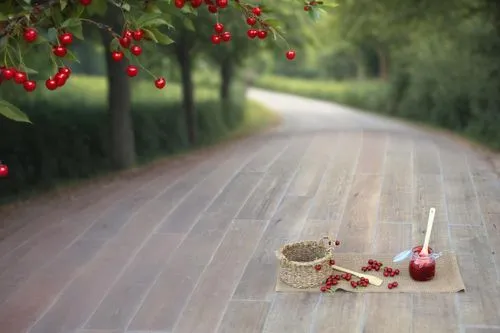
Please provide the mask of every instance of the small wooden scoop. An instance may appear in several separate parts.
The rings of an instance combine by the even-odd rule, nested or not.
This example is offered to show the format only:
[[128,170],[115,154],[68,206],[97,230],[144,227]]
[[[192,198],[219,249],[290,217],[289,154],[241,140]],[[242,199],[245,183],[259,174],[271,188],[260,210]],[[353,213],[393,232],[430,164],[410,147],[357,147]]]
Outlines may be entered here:
[[378,286],[382,285],[383,281],[381,278],[374,276],[362,273],[355,272],[345,268],[337,266],[337,265],[330,266],[335,270],[350,274],[355,276],[359,278],[363,277],[363,278],[367,279],[369,283],[373,285]]

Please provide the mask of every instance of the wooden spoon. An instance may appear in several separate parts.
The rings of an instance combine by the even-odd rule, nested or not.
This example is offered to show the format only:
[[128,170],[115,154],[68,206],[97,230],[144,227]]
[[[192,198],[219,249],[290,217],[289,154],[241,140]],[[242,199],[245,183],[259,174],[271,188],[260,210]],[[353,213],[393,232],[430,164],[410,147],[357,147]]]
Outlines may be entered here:
[[355,276],[359,278],[363,277],[363,278],[367,279],[369,283],[373,285],[378,286],[382,285],[383,281],[381,278],[374,276],[357,272],[335,265],[331,266],[334,270],[335,270],[350,274]]
[[422,249],[420,253],[421,255],[428,256],[428,250],[431,233],[435,215],[435,209],[436,208],[432,207],[429,212],[426,234],[425,235],[424,243]]

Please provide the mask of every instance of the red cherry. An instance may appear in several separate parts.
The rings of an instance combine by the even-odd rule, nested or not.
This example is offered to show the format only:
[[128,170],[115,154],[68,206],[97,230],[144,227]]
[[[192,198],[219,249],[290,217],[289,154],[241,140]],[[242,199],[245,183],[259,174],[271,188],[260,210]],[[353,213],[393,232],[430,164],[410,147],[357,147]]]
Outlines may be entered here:
[[252,17],[248,17],[246,21],[248,25],[252,26],[256,24],[257,21],[256,18]]
[[394,271],[395,275],[399,275],[400,274],[400,270],[399,269],[395,269]]
[[[340,245],[340,241],[336,240],[335,243],[336,246],[339,246]],[[295,57],[295,51],[290,51],[288,52],[293,52],[293,57]]]
[[130,44],[131,44],[131,39],[129,37],[123,36],[125,37],[119,38],[119,42],[122,47],[125,48],[129,48]]
[[13,78],[15,76],[16,70],[14,68],[10,68],[8,69],[4,69],[2,73],[2,75],[5,80],[9,80]]
[[261,12],[261,8],[260,7],[256,7],[252,9],[253,14],[257,16],[260,16],[262,11]]
[[70,76],[72,72],[70,68],[68,67],[62,67],[58,69],[58,73],[62,73],[68,76],[66,77],[69,77]]
[[175,0],[175,6],[180,9],[184,7],[185,3],[185,0]]
[[7,165],[3,164],[0,163],[0,177],[3,178],[7,177],[9,173],[9,170]]
[[140,41],[144,36],[144,32],[141,28],[140,30],[137,30],[133,32],[133,39],[137,41]]
[[321,269],[321,265],[315,265],[314,267],[316,271],[320,271]]
[[124,57],[124,53],[120,51],[113,51],[111,55],[111,56],[113,60],[119,62],[117,61],[121,61]]
[[[296,52],[292,50],[291,50],[286,53],[286,58],[289,60],[293,60],[295,58],[296,54]],[[335,244],[336,245],[338,246],[340,243],[339,241],[336,241]]]
[[29,80],[24,82],[23,86],[25,90],[25,91],[30,92],[34,91],[36,88],[36,82],[32,80]]
[[91,4],[92,2],[92,0],[80,0],[80,4],[84,6],[87,6]]
[[166,85],[166,80],[162,77],[158,78],[157,78],[154,83],[155,83],[156,88],[161,89],[163,89]]
[[330,261],[329,259],[329,264],[333,266],[334,264],[335,266],[335,260],[331,259]]
[[368,262],[369,265],[373,265],[374,262],[373,259],[369,259]]
[[25,28],[23,36],[25,41],[29,43],[31,43],[35,41],[37,39],[38,35],[37,30],[33,28]]
[[230,41],[232,36],[231,37],[231,33],[226,31],[226,32],[223,33],[221,37],[224,42],[226,42]]
[[48,90],[55,90],[58,86],[57,80],[50,78],[46,80],[45,85]]
[[68,78],[68,75],[60,72],[55,75],[55,79],[58,87],[60,87],[64,86]]
[[388,289],[392,289],[393,287],[392,283],[388,284]]
[[142,49],[141,47],[137,45],[133,45],[130,50],[133,55],[138,56],[142,53]]
[[220,8],[226,8],[228,4],[228,0],[216,0],[216,5]]
[[68,32],[69,33],[65,33],[59,36],[59,41],[64,45],[68,45],[72,43],[73,41],[73,36],[72,34]]
[[129,77],[133,77],[137,76],[138,72],[138,68],[137,67],[133,65],[129,65],[126,70],[126,72]]
[[320,292],[326,292],[327,291],[327,287],[325,286],[321,286],[320,290],[322,291]]
[[356,281],[351,281],[351,283],[350,283],[352,287],[352,288],[356,288],[358,284],[357,283]]
[[208,9],[209,12],[214,14],[218,12],[216,11],[218,11],[216,6],[214,5],[210,5],[209,4]]
[[267,31],[263,30],[259,30],[258,33],[258,38],[261,39],[265,39],[267,36]]
[[220,33],[222,33],[224,31],[224,27],[223,24],[219,23],[216,23],[214,26],[214,28],[215,32]]
[[15,73],[14,77],[14,81],[18,84],[24,84],[25,81],[26,83],[27,77],[27,76],[25,72],[21,72],[19,71]]
[[193,8],[197,8],[201,6],[203,2],[203,0],[191,0],[191,5]]
[[252,39],[254,39],[257,35],[258,34],[257,30],[253,29],[249,29],[247,32],[248,37]]
[[211,38],[212,43],[215,44],[220,44],[221,40],[221,37],[217,35],[212,35]]
[[398,282],[396,281],[395,280],[392,284],[394,288],[398,287]]
[[59,57],[63,57],[66,56],[67,52],[67,48],[61,45],[58,45],[53,47],[53,54]]
[[130,30],[128,29],[124,31],[122,35],[122,37],[133,38],[133,32]]
[[304,6],[304,11],[309,11],[310,10],[310,6]]
[[386,271],[383,273],[384,277],[389,277],[390,273],[389,273]]

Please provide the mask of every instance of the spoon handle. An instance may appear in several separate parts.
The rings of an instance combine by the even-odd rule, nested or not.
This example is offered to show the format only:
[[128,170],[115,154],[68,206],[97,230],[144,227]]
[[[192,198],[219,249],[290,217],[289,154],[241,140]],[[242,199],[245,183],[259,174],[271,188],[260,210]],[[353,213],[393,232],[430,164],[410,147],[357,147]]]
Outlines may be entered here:
[[425,254],[428,254],[428,249],[431,233],[435,215],[435,207],[431,208],[429,212],[429,216],[427,226],[423,247],[421,252]]

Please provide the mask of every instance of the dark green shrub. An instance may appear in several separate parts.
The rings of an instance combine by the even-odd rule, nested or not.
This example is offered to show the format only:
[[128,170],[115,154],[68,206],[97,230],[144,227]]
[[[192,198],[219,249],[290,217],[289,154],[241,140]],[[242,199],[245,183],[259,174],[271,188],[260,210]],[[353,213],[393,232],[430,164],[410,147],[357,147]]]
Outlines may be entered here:
[[[63,89],[53,92],[40,92],[27,99],[13,98],[13,102],[30,116],[33,125],[13,122],[0,117],[0,159],[9,165],[11,173],[9,178],[0,180],[0,199],[15,195],[21,192],[41,187],[49,187],[61,181],[87,177],[110,170],[108,139],[108,126],[105,101],[106,91],[104,78],[73,77]],[[183,115],[180,105],[180,88],[175,85],[169,85],[167,90],[161,91],[155,90],[149,81],[135,85],[133,100],[133,116],[137,153],[140,162],[161,155],[175,153],[188,147]],[[196,93],[200,145],[211,143],[225,135],[239,124],[235,121],[226,124],[225,120],[228,113],[236,115],[236,119],[242,119],[244,104],[243,89],[235,89],[235,100],[242,101],[222,108],[218,101],[218,93],[216,89],[198,89]]]

